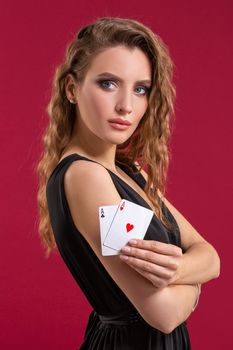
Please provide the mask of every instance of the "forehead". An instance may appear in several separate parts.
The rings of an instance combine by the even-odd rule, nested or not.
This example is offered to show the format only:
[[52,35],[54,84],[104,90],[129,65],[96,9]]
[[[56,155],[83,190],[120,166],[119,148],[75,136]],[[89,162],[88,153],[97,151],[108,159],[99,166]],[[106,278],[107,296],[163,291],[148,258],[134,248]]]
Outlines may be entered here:
[[143,51],[137,47],[130,48],[123,46],[119,46],[108,48],[103,51],[99,53],[94,57],[87,73],[89,75],[98,74],[107,71],[109,71],[117,75],[130,78],[130,76],[145,79],[151,77],[151,64],[149,59]]

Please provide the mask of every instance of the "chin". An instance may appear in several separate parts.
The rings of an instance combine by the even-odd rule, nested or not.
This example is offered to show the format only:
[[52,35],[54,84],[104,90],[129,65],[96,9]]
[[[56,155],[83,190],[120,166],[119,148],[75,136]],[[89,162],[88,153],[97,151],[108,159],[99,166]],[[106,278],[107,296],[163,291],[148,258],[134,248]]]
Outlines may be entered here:
[[126,137],[125,135],[123,138],[123,134],[121,137],[109,138],[108,138],[104,140],[112,144],[118,145],[122,144],[128,140],[131,136],[131,135]]

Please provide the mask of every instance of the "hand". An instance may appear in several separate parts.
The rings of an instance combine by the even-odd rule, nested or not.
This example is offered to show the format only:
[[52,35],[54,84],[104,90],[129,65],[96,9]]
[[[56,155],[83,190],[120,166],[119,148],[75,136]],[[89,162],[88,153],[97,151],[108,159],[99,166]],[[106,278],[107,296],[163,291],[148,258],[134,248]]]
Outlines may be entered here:
[[[123,260],[130,266],[143,276],[149,280],[154,286],[158,288],[162,288],[167,286],[172,283],[178,278],[181,267],[183,262],[182,255],[183,257],[182,249],[179,247],[174,245],[152,240],[134,239],[138,243],[135,245],[133,245],[128,242],[127,246],[123,247],[120,252],[124,254],[124,256],[128,256],[128,260]],[[124,251],[124,247],[130,248],[129,252]],[[119,256],[122,258],[122,255]]]

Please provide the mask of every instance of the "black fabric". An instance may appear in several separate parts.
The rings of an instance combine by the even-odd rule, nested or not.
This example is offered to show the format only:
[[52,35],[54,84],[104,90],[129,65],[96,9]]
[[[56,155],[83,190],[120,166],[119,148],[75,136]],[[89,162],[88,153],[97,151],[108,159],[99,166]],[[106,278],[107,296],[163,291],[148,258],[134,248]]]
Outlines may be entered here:
[[[50,176],[46,188],[46,194],[50,219],[58,249],[65,263],[89,302],[93,309],[89,316],[82,345],[79,349],[84,350],[177,350],[186,350],[191,349],[186,320],[168,335],[150,326],[141,317],[133,316],[134,322],[123,322],[127,316],[120,315],[139,315],[134,306],[108,273],[82,234],[77,229],[73,221],[65,194],[64,187],[64,174],[73,161],[83,160],[94,161],[75,153],[62,159]],[[155,240],[181,246],[179,228],[174,217],[161,200],[162,208],[167,218],[176,226],[172,233],[153,215],[152,219],[144,238],[146,240]],[[145,200],[130,186],[113,172],[107,169],[120,196],[120,197],[151,209]],[[133,174],[128,167],[116,162],[121,169],[136,181],[143,190],[146,182],[141,174]],[[115,318],[120,322],[112,322]]]

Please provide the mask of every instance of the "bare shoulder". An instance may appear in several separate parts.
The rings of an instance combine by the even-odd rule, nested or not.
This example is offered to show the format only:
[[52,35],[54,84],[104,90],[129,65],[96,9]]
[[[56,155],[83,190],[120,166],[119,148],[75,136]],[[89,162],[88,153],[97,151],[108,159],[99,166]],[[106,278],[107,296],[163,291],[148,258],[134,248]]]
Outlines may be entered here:
[[[181,213],[168,199],[164,197],[160,191],[158,191],[160,197],[166,206],[174,217],[179,227],[181,236],[181,244],[185,251],[192,245],[199,242],[207,242],[197,231],[185,217]],[[142,169],[141,173],[147,182],[148,176],[146,172]],[[138,165],[137,162],[136,165]]]
[[[97,224],[97,220],[88,220],[89,216],[95,219],[98,212],[98,206],[105,205],[115,204],[115,205],[120,203],[121,199],[115,188],[111,178],[106,169],[99,164],[84,160],[79,160],[73,162],[66,171],[64,178],[64,188],[74,221],[81,233],[89,240],[94,238],[88,235],[94,234],[93,228]],[[85,224],[88,221],[90,225]],[[92,227],[89,227],[92,223]]]
[[152,312],[152,307],[154,303],[153,296],[156,292],[156,288],[144,277],[122,261],[118,255],[112,256],[102,256],[101,251],[101,245],[98,212],[98,207],[104,205],[115,205],[121,203],[121,198],[107,170],[102,166],[98,164],[83,160],[79,160],[72,163],[70,167],[68,168],[64,178],[64,184],[65,192],[73,220],[77,228],[87,241],[111,277],[128,298],[145,320],[149,324],[159,329],[163,327],[159,322],[155,326],[155,312]]

